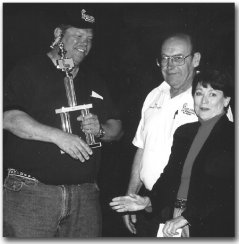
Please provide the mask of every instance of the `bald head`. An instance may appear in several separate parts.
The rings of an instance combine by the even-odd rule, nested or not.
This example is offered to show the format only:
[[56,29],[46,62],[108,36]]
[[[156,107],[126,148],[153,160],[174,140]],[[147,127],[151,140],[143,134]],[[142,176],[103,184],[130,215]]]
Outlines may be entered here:
[[193,46],[192,39],[189,35],[181,33],[173,35],[172,35],[165,39],[162,45],[162,50],[167,46],[174,48],[176,45],[179,48],[185,49],[190,53],[194,52],[193,51]]
[[[165,80],[171,87],[171,96],[175,96],[181,93],[186,90],[191,86],[195,72],[195,68],[199,65],[200,59],[200,53],[194,52],[193,48],[192,39],[189,35],[185,34],[176,34],[169,37],[163,42],[161,50],[161,69],[163,76]],[[179,59],[184,60],[178,63],[175,61]]]

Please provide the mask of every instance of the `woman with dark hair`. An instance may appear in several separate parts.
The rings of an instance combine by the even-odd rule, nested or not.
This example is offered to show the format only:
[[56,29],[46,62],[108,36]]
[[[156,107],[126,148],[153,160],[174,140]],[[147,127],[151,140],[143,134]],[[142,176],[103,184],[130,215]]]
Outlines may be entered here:
[[175,133],[170,159],[168,164],[150,192],[148,192],[146,196],[132,195],[114,198],[110,204],[112,208],[118,212],[145,210],[155,219],[155,223],[165,223],[162,231],[163,237],[172,237],[177,234],[177,230],[182,229],[182,237],[231,237],[235,236],[235,208],[234,204],[235,200],[235,153],[234,124],[227,119],[226,112],[233,94],[231,78],[227,73],[222,73],[216,70],[207,70],[196,76],[193,84],[194,110],[199,119],[198,122],[186,124],[178,128]]

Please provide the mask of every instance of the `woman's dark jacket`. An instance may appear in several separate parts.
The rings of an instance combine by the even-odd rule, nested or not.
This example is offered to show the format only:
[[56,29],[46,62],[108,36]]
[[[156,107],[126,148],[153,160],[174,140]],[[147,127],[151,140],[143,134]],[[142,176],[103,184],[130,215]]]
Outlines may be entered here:
[[[189,221],[190,237],[231,237],[235,236],[235,183],[235,152],[234,129],[234,125],[224,114],[215,125],[210,134],[196,158],[192,170],[188,195],[187,209],[181,214]],[[168,163],[160,177],[155,184],[152,190],[149,194],[152,204],[153,211],[152,213],[157,222],[164,222],[172,217],[173,206],[176,199],[181,179],[182,169],[188,152],[200,125],[199,121],[194,123],[186,124],[178,128],[175,132],[171,155]]]

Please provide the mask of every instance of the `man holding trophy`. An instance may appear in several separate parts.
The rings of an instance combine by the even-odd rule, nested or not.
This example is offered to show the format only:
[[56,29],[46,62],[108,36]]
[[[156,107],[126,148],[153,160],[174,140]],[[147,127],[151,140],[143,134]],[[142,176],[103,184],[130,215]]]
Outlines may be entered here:
[[7,134],[4,150],[4,169],[7,173],[4,183],[3,210],[3,235],[7,237],[18,237],[29,238],[44,237],[97,237],[101,235],[101,216],[98,198],[99,190],[96,181],[100,158],[101,148],[101,141],[108,142],[119,139],[122,133],[119,115],[112,102],[104,82],[100,78],[92,69],[81,64],[91,50],[96,19],[84,9],[80,9],[76,19],[65,19],[54,31],[54,41],[51,46],[52,50],[46,54],[24,60],[17,65],[9,75],[4,88],[4,102],[3,127]]

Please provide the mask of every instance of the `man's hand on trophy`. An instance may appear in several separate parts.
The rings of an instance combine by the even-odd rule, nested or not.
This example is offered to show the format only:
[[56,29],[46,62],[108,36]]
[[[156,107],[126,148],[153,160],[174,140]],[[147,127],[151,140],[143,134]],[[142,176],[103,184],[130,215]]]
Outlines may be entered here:
[[58,147],[65,152],[75,159],[79,159],[82,162],[84,162],[89,159],[89,155],[92,155],[93,152],[86,142],[78,136],[73,134],[68,133],[61,131],[59,131],[59,132],[55,138],[55,142]]
[[81,116],[77,117],[77,120],[82,122],[81,124],[81,128],[84,133],[89,133],[93,135],[97,135],[99,133],[100,129],[100,123],[98,119],[98,116],[90,113],[84,116],[80,115]]

